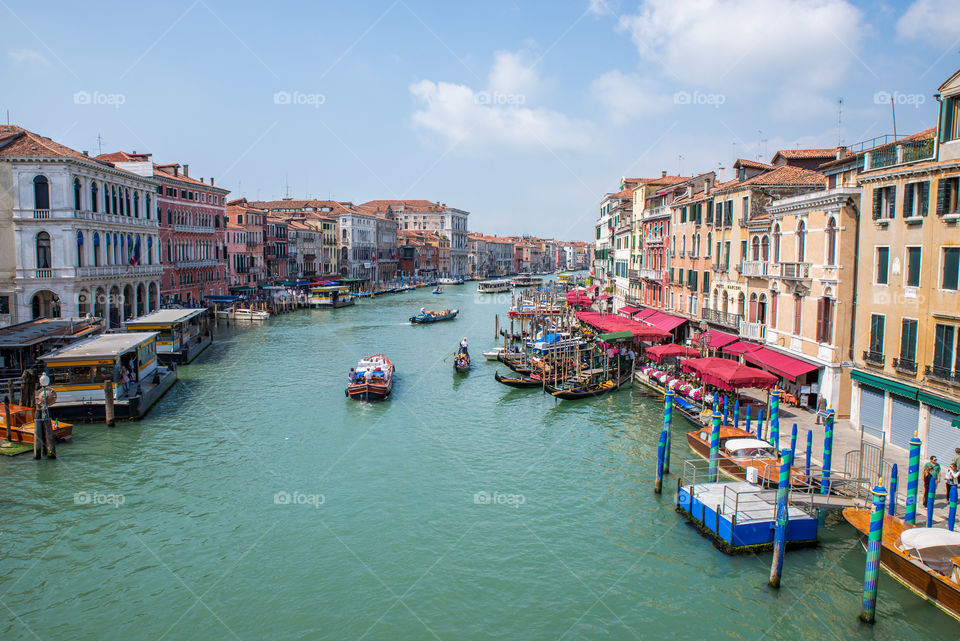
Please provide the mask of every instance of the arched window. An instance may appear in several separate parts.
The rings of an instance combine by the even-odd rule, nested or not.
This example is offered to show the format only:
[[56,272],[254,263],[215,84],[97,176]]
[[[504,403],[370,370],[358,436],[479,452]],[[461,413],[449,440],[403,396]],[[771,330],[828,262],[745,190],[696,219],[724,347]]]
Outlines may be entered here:
[[50,206],[49,195],[49,184],[47,178],[42,175],[38,175],[33,179],[35,208],[39,210],[49,210]]
[[737,306],[737,313],[740,317],[744,319],[746,303],[746,298],[743,292],[740,292],[738,297]]
[[51,241],[50,236],[47,232],[43,231],[36,236],[36,265],[38,269],[50,269],[52,264],[51,247]]
[[686,248],[686,237],[684,234],[681,239],[681,255],[685,254]]
[[117,190],[116,186],[111,186],[110,191],[111,189],[112,200],[111,213],[116,214],[121,213],[118,207],[118,203]]
[[98,232],[95,232],[93,238],[93,254],[94,266],[100,266],[100,237]]
[[84,267],[83,260],[84,239],[82,231],[78,230],[77,235],[77,267]]
[[79,179],[75,178],[73,182],[74,200],[75,210],[82,210],[81,201],[81,185]]
[[748,320],[752,323],[758,322],[758,316],[757,318],[758,308],[758,298],[755,292],[751,294],[749,300],[749,316]]
[[760,261],[760,246],[759,239],[757,236],[753,236],[751,243],[751,261]]
[[139,197],[139,193],[134,191],[133,202],[133,217],[139,217],[140,208]]
[[712,233],[708,231],[707,240],[707,245],[706,249],[708,258],[710,255],[711,257],[712,247]]
[[128,216],[132,216],[133,214],[131,210],[131,201],[129,189],[124,189],[125,199],[125,214]]
[[[151,211],[151,197],[148,193],[145,196],[145,219],[149,219]],[[158,218],[159,220],[159,215]]]
[[805,243],[806,229],[804,221],[799,221],[797,228],[797,262],[805,262]]
[[700,254],[700,244],[701,238],[699,233],[697,234],[696,235],[696,240],[695,251],[694,255],[699,256]]
[[774,228],[773,235],[774,242],[773,255],[773,262],[780,262],[781,250],[781,232],[779,224],[776,224]]
[[828,222],[826,230],[826,265],[836,265],[836,249],[837,231],[835,219],[831,217]]
[[757,322],[765,325],[767,320],[767,297],[765,293],[761,293],[758,298],[757,315]]
[[770,239],[768,235],[764,235],[761,240],[761,259],[764,263],[769,261]]
[[172,255],[172,248],[171,241],[168,240],[167,247],[167,256],[166,261],[167,263],[171,263],[173,262]]
[[98,203],[98,188],[96,182],[91,181],[91,212],[99,212]]
[[153,260],[152,256],[153,256],[152,250],[153,246],[153,236],[148,237],[147,246],[148,247],[147,254],[148,264],[153,265]]

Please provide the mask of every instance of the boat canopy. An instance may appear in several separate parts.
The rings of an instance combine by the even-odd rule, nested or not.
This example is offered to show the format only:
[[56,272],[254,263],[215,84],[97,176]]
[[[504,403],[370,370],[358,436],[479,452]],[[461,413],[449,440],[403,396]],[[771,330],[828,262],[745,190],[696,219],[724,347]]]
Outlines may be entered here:
[[662,358],[676,357],[684,358],[701,356],[698,349],[683,346],[678,344],[670,343],[671,344],[658,345],[650,347],[645,350],[645,355],[660,364]]
[[576,316],[578,320],[604,333],[619,332],[630,332],[635,340],[646,341],[661,341],[671,338],[671,333],[650,325],[617,315],[594,312],[579,312]]
[[728,439],[723,446],[729,451],[732,452],[750,449],[773,449],[773,446],[768,442],[763,440],[752,438],[736,438],[732,439]]
[[924,528],[918,527],[905,529],[901,533],[898,544],[901,549],[917,557],[927,566],[945,575],[949,575],[953,564],[950,557],[960,557],[960,532],[951,531],[944,528]]
[[682,371],[695,373],[705,384],[709,384],[728,391],[744,388],[770,389],[778,383],[778,378],[772,374],[763,370],[739,364],[737,361],[716,357],[685,359],[682,364]]

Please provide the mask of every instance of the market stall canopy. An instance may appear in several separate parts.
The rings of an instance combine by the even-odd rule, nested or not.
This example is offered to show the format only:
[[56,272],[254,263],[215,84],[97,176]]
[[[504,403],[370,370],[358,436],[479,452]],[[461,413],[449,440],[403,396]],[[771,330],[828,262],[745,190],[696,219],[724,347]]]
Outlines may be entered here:
[[588,306],[592,304],[593,300],[584,289],[574,289],[566,293],[566,301],[568,305],[575,306]]
[[620,340],[633,340],[634,336],[630,331],[617,331],[597,335],[599,339],[608,342]]
[[716,357],[697,358],[682,361],[682,371],[696,374],[703,383],[713,385],[721,389],[729,391],[746,388],[770,389],[778,383],[777,377],[767,371],[742,365],[735,361]]
[[595,300],[599,301],[603,301],[608,300],[612,298],[612,296],[608,294],[602,294]]
[[617,310],[617,313],[622,316],[631,317],[636,313],[640,311],[636,308],[628,305],[624,305]]
[[719,349],[734,342],[738,341],[738,337],[734,335],[716,330],[712,329],[705,332],[704,336],[706,340],[706,344],[709,349]]
[[596,312],[579,312],[576,316],[579,321],[591,326],[603,333],[630,331],[635,339],[642,341],[661,341],[670,339],[671,335],[665,331],[641,322],[615,315]]
[[699,350],[672,343],[668,344],[660,345],[650,347],[645,350],[645,355],[659,364],[663,358],[676,357],[681,357],[683,358],[700,356]]
[[687,319],[668,314],[662,312],[658,312],[641,320],[658,328],[669,332],[672,331],[687,321]]
[[797,378],[818,369],[818,365],[763,347],[745,354],[743,359],[791,381],[796,382]]
[[657,312],[655,309],[647,308],[640,311],[633,315],[633,318],[637,320],[641,320],[656,314]]
[[751,343],[746,341],[737,341],[722,348],[723,353],[741,355],[761,349],[761,346],[755,343]]

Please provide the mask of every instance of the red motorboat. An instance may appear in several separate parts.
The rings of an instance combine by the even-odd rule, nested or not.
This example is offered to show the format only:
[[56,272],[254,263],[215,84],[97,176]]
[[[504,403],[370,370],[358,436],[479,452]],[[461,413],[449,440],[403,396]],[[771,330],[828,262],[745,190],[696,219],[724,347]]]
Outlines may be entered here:
[[394,366],[388,358],[381,354],[377,354],[363,358],[355,369],[350,372],[350,380],[344,394],[354,400],[371,401],[384,400],[388,398],[392,391],[393,383]]

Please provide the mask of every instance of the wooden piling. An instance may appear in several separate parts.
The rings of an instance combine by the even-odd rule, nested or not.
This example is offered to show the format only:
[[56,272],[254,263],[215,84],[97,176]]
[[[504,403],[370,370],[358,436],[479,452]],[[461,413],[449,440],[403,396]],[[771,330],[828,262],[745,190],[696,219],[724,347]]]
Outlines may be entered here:
[[105,418],[107,425],[111,427],[115,425],[114,406],[114,390],[112,381],[107,380],[104,385],[105,403]]

